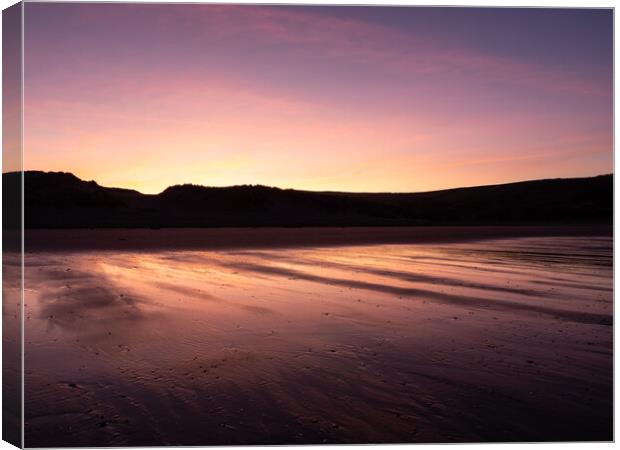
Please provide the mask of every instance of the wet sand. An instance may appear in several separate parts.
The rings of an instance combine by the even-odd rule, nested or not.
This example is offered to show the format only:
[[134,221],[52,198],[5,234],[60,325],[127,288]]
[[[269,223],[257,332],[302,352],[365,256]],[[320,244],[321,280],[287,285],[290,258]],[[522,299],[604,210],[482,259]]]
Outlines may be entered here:
[[251,228],[173,228],[151,229],[130,228],[88,229],[28,229],[25,233],[25,246],[37,251],[96,250],[180,250],[252,248],[315,247],[355,245],[440,243],[511,237],[612,236],[612,226],[591,224],[562,226],[552,225],[490,226],[430,226],[404,227],[363,227]]
[[53,251],[30,247],[26,257],[26,398],[26,447],[48,446],[270,444],[612,440],[612,238],[604,236],[545,236],[446,242],[334,246],[223,247],[197,251],[166,248]]

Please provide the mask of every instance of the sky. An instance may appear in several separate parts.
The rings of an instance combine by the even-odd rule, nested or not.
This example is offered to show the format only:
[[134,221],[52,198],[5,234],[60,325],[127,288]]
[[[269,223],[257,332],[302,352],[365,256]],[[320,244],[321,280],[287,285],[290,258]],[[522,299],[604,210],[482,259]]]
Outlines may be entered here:
[[22,53],[21,44],[21,26],[22,18],[20,5],[16,4],[2,11],[2,133],[2,164],[3,172],[20,171],[22,151],[21,144],[22,139],[21,130],[21,83],[22,79],[21,62]]
[[411,192],[544,178],[589,176],[612,172],[612,10],[554,9],[223,5],[55,3],[25,3],[24,138],[24,167],[32,170],[67,171],[105,186],[133,188],[145,193],[156,193],[173,184],[192,183],[213,186],[256,184],[311,190]]

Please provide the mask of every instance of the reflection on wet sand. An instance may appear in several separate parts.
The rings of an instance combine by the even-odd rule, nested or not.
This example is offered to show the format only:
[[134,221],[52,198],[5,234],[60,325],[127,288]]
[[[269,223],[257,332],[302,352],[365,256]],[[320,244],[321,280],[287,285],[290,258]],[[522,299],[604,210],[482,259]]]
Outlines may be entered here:
[[207,251],[101,251],[70,253],[28,252],[26,266],[26,446],[110,445],[416,442],[607,440],[612,438],[612,242],[610,238],[545,237],[462,243]]
[[22,441],[22,344],[22,288],[22,254],[14,249],[15,238],[19,239],[19,236],[6,229],[3,232],[2,283],[2,411],[2,439],[19,447]]

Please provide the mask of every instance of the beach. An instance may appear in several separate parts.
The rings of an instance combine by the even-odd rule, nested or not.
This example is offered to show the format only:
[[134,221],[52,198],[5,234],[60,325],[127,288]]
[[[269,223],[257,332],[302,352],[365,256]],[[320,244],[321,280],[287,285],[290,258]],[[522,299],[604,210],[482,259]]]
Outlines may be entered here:
[[460,443],[613,441],[614,370],[614,10],[610,7],[531,8],[362,4],[233,4],[30,1],[4,8],[3,134],[3,440],[23,448]]
[[[395,229],[373,241],[364,230],[333,230],[248,230],[235,246],[212,230],[203,231],[198,246],[195,231],[171,230],[143,230],[143,235],[165,235],[170,239],[145,239],[138,230],[26,230],[25,311],[25,376],[26,446],[182,445],[612,440],[612,238],[607,232],[543,228],[518,232],[472,229],[450,234],[446,230],[424,231],[415,238],[411,230]],[[269,245],[266,236],[280,236]]]

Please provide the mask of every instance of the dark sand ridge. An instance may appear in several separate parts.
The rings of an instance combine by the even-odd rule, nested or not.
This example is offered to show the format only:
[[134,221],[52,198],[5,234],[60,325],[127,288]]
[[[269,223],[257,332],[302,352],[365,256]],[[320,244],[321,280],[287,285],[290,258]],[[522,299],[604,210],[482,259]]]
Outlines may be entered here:
[[473,306],[481,308],[501,310],[505,309],[509,310],[513,309],[551,315],[555,317],[576,322],[606,325],[612,325],[613,320],[610,315],[578,313],[572,311],[546,307],[541,305],[534,305],[493,299],[477,296],[455,295],[423,289],[398,287],[375,283],[346,279],[331,278],[308,274],[298,271],[255,264],[238,263],[229,265],[230,267],[247,271],[280,276],[295,279],[302,279],[315,282],[352,288],[377,291],[401,296],[422,297],[439,302],[463,306]]
[[25,241],[26,251],[37,251],[124,250],[179,250],[261,248],[341,246],[348,245],[462,242],[474,240],[508,237],[563,236],[611,236],[613,231],[610,225],[585,225],[553,226],[457,226],[435,227],[362,227],[338,228],[331,227],[313,228],[205,228],[119,229],[89,229],[55,230],[29,229],[25,231]]
[[[535,290],[518,288],[513,286],[502,286],[489,283],[481,283],[468,280],[459,280],[418,273],[413,273],[402,271],[397,271],[385,268],[376,268],[359,265],[350,262],[346,263],[341,262],[313,260],[309,258],[305,260],[294,259],[284,256],[280,253],[276,252],[262,252],[254,251],[250,253],[238,252],[233,253],[237,255],[242,255],[247,254],[257,258],[269,261],[276,261],[301,265],[312,265],[319,264],[324,267],[330,267],[383,276],[410,282],[422,282],[436,284],[502,292],[513,293],[525,295],[531,295],[535,293]],[[568,283],[571,287],[607,291],[612,289],[607,287],[591,286],[575,283]],[[575,262],[583,261],[583,258],[574,257]],[[565,256],[564,260],[570,260],[570,256]],[[443,266],[446,263],[441,262],[437,265]],[[453,261],[453,259],[446,258],[445,261]],[[602,265],[607,265],[609,261],[605,261]],[[548,282],[541,280],[539,282],[543,284]],[[554,253],[546,253],[550,256]],[[257,270],[260,272],[260,266]],[[510,271],[514,273],[514,269]]]

